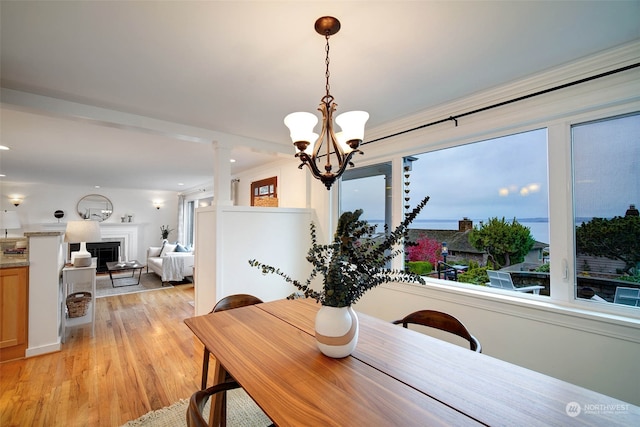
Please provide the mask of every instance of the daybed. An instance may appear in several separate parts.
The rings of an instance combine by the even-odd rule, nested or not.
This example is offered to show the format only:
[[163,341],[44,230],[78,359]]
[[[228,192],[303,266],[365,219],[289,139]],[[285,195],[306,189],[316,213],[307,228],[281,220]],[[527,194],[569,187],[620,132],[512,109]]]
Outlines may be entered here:
[[147,251],[147,272],[150,270],[160,276],[163,283],[171,281],[181,281],[188,277],[193,277],[194,265],[194,253],[181,245],[165,243],[162,247],[149,247]]

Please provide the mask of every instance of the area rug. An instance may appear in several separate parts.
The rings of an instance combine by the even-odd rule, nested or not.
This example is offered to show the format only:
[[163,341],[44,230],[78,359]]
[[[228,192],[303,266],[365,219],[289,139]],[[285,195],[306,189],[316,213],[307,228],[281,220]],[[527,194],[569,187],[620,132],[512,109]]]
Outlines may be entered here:
[[[252,427],[269,426],[271,423],[270,419],[266,416],[249,396],[241,389],[228,391],[227,406],[227,426],[232,427]],[[188,399],[183,399],[167,407],[152,411],[135,420],[129,421],[121,427],[186,427],[186,413],[188,405]],[[204,414],[208,421],[209,402],[206,403]]]
[[121,273],[113,275],[116,288],[113,287],[110,278],[108,274],[99,274],[96,278],[96,298],[117,295],[171,288],[172,284],[166,284],[162,287],[162,282],[159,276],[154,273],[145,273],[143,269],[140,279],[140,284],[136,284],[138,280],[138,271],[133,278],[130,272]]

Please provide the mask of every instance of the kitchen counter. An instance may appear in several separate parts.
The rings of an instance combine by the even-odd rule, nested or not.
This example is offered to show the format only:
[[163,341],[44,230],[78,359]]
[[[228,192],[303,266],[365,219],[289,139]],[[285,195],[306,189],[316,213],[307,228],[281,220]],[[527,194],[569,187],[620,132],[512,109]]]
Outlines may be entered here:
[[18,267],[29,266],[29,262],[27,259],[17,258],[0,258],[0,268],[4,269],[5,268],[11,268]]

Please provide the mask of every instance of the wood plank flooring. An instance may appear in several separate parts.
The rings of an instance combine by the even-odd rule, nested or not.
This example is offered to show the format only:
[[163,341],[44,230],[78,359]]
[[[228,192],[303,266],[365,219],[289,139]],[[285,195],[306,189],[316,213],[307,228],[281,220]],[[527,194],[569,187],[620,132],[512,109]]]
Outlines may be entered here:
[[0,426],[119,426],[152,410],[160,408],[187,397],[199,388],[203,347],[182,321],[194,315],[193,299],[194,293],[193,285],[182,285],[169,289],[101,298],[96,301],[96,336],[91,339],[89,324],[70,331],[61,352],[0,364]]

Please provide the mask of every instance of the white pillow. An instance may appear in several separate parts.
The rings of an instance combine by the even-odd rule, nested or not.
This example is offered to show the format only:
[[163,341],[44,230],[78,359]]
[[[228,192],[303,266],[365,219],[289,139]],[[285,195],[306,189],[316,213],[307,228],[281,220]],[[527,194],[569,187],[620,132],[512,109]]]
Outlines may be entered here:
[[177,245],[167,243],[163,246],[160,256],[163,257],[168,255],[168,253],[174,252],[175,249]]
[[151,257],[159,257],[162,249],[162,247],[149,247],[149,252],[148,256]]

